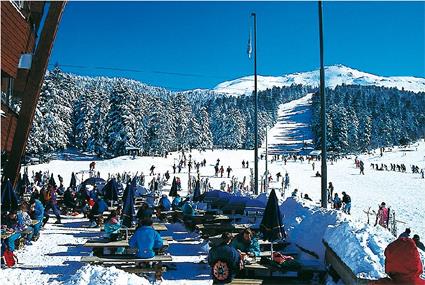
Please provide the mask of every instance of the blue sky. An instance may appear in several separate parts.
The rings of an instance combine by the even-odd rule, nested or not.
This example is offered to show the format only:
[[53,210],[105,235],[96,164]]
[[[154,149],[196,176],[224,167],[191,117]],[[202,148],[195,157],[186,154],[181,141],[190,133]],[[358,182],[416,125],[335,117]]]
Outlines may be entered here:
[[[62,65],[63,70],[83,75],[99,75],[132,78],[153,85],[175,89],[211,88],[221,82],[251,74],[253,61],[248,59],[246,51],[252,12],[257,12],[258,54],[258,73],[262,75],[279,75],[296,72],[313,70],[319,67],[317,2],[68,2],[57,35],[50,61]],[[325,64],[343,64],[363,71],[385,76],[402,75],[425,77],[425,2],[324,2]]]

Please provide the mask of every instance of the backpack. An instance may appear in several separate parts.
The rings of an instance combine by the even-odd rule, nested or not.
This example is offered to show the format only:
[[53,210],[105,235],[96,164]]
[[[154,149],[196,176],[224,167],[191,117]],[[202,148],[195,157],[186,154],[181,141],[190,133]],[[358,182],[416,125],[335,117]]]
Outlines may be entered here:
[[14,266],[16,264],[15,257],[17,261],[17,258],[13,252],[8,249],[6,249],[3,256],[6,264],[9,268]]

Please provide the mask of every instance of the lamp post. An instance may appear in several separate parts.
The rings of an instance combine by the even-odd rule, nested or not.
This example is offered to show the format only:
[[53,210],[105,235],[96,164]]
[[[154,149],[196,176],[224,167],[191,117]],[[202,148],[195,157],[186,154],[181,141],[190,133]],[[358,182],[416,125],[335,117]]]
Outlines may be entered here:
[[327,158],[326,141],[326,107],[325,81],[324,65],[323,46],[323,34],[322,11],[322,2],[318,0],[319,24],[320,52],[320,86],[321,108],[321,173],[321,205],[323,208],[327,208],[327,166],[326,162]]
[[258,189],[258,106],[257,83],[257,61],[256,28],[256,13],[252,13],[251,16],[253,17],[254,31],[253,37],[254,49],[254,143],[255,147],[254,152],[254,190],[256,195],[258,195],[259,194]]

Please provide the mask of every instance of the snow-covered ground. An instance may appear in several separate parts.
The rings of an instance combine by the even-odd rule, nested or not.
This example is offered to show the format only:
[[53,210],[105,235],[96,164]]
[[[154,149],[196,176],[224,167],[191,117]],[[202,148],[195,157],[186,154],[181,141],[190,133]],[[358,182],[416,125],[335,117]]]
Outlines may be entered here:
[[[312,112],[311,107],[311,102],[312,94],[308,94],[301,98],[279,106],[277,123],[268,132],[268,141],[269,153],[277,153],[281,154],[290,149],[301,149],[305,143],[311,143],[313,137],[311,129]],[[265,149],[265,141],[263,147]]]
[[[326,87],[333,88],[339,85],[345,84],[366,85],[364,86],[372,85],[386,87],[393,87],[415,92],[425,92],[425,79],[421,78],[402,76],[385,77],[363,72],[343,65],[333,65],[325,67],[325,77]],[[289,86],[293,84],[300,84],[315,87],[319,85],[319,70],[314,71],[299,72],[282,76],[257,76],[258,90],[266,90],[267,88]],[[244,77],[224,82],[217,85],[213,90],[219,93],[223,93],[233,96],[252,94],[254,87],[254,76]]]
[[[376,210],[381,202],[385,201],[397,214],[397,219],[406,223],[399,225],[399,230],[409,227],[423,238],[425,237],[425,202],[423,198],[425,190],[425,180],[410,172],[411,163],[425,169],[425,142],[421,141],[407,149],[395,148],[384,153],[383,158],[377,155],[362,155],[358,157],[364,161],[366,166],[365,175],[360,175],[354,164],[354,158],[344,159],[328,165],[328,181],[332,181],[338,194],[345,190],[352,198],[352,215],[348,216],[333,210],[328,212],[318,208],[320,196],[320,179],[313,175],[320,167],[319,162],[315,161],[315,171],[311,163],[289,160],[286,165],[281,161],[269,162],[268,168],[274,179],[277,172],[288,173],[290,177],[290,190],[285,193],[281,200],[289,196],[294,188],[299,189],[299,193],[308,193],[314,201],[296,203],[294,199],[287,199],[282,205],[282,212],[285,216],[284,220],[291,240],[296,241],[302,246],[315,249],[323,257],[321,242],[322,236],[326,233],[328,242],[334,242],[339,236],[360,251],[356,256],[345,256],[348,263],[360,262],[364,266],[356,267],[359,273],[369,270],[367,264],[371,263],[370,276],[382,276],[383,264],[383,250],[391,238],[388,232],[365,225],[366,215],[363,211],[371,207]],[[63,220],[64,226],[50,224],[43,230],[39,241],[19,252],[20,264],[18,268],[1,270],[1,280],[8,284],[92,284],[104,283],[109,284],[143,284],[143,279],[116,269],[107,270],[97,266],[84,266],[78,262],[81,256],[90,254],[81,244],[88,238],[101,234],[88,228],[81,228],[82,221],[78,219]],[[171,244],[170,249],[178,269],[164,274],[164,284],[211,284],[208,265],[198,263],[205,257],[202,240],[191,242]],[[218,158],[224,167],[230,166],[233,170],[230,176],[235,176],[241,182],[245,176],[249,184],[250,176],[250,169],[242,168],[242,160],[248,161],[253,168],[254,152],[247,150],[210,150],[205,152],[192,151],[192,160],[199,161],[205,158],[208,165],[200,170],[201,177],[208,177],[213,188],[218,189],[223,180],[229,185],[231,178],[214,176],[214,165]],[[155,172],[164,174],[168,169],[173,177],[172,165],[179,160],[180,153],[172,153],[167,158],[157,157],[136,157],[136,159],[126,156],[96,161],[96,168],[105,180],[109,173],[125,172],[149,174],[150,165],[156,165]],[[294,131],[289,132],[284,128],[305,128],[309,117],[306,106],[309,96],[281,106],[278,124],[269,133],[271,145],[286,144]],[[66,185],[70,180],[71,173],[89,169],[90,157],[85,156],[79,161],[54,160],[46,164],[35,165],[28,167],[30,176],[33,171],[47,171],[64,177]],[[369,168],[370,163],[405,163],[409,172],[405,173],[385,171],[376,171]],[[172,235],[175,240],[180,240],[186,237],[198,238],[194,233],[189,233],[179,224],[167,225],[169,231],[162,234]],[[178,175],[181,179],[185,195],[188,178],[187,167]],[[259,173],[264,173],[265,160],[260,160]],[[273,180],[271,187],[280,188],[280,184]],[[334,230],[327,231],[327,227],[339,224]],[[164,189],[164,193],[168,193],[170,183]],[[311,234],[305,235],[305,229],[309,229]],[[78,174],[78,179],[83,179],[83,174]],[[73,159],[79,159],[78,155],[74,155]],[[259,199],[265,199],[264,193]],[[84,179],[88,178],[86,172]]]

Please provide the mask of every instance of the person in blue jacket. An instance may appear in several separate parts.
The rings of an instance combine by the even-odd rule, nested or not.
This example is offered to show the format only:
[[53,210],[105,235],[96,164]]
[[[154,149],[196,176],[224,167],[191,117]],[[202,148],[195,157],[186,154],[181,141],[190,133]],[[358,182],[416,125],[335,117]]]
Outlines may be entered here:
[[174,199],[173,198],[172,205],[172,210],[180,210],[181,208],[181,201],[182,201],[180,196],[178,193]]
[[159,201],[159,207],[161,211],[170,211],[171,209],[171,203],[167,196],[168,195],[163,194]]
[[38,238],[39,234],[42,224],[44,216],[44,207],[40,200],[39,200],[34,197],[33,196],[30,200],[30,208],[31,218],[38,221],[38,223],[34,225],[34,230],[33,239],[35,240]]
[[194,215],[194,211],[195,212],[189,199],[186,199],[182,207],[182,211],[184,216],[186,217],[190,217]]
[[258,241],[253,235],[252,231],[249,229],[245,229],[235,237],[232,242],[232,246],[237,250],[250,256],[260,256],[260,247]]
[[161,237],[157,231],[156,232],[152,226],[153,223],[152,220],[148,218],[141,221],[139,226],[132,237],[130,238],[129,243],[130,248],[137,248],[137,257],[144,259],[151,258],[155,256],[155,250],[160,250],[163,246],[163,242]]

